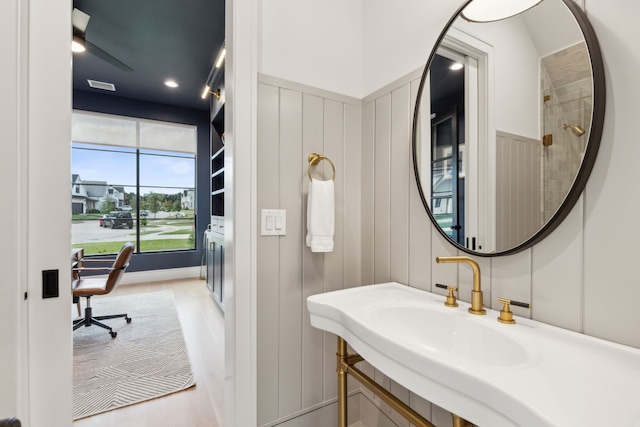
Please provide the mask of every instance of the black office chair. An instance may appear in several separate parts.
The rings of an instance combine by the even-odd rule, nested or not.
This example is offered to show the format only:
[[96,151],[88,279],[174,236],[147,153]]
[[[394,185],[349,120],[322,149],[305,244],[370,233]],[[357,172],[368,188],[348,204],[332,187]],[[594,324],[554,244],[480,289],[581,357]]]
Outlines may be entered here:
[[[73,320],[73,331],[82,326],[88,327],[94,325],[107,329],[113,338],[117,337],[117,332],[113,331],[111,327],[99,321],[124,317],[127,323],[131,323],[131,318],[126,314],[122,314],[98,316],[93,316],[90,302],[90,298],[95,295],[103,295],[108,294],[116,288],[129,264],[134,248],[134,244],[130,242],[126,242],[122,247],[115,260],[84,260],[85,266],[73,269],[78,273],[78,278],[72,282],[72,291],[74,297],[85,297],[86,301],[85,314],[84,318]],[[84,271],[108,271],[107,277],[91,277],[83,278],[80,274]],[[110,262],[113,261],[112,267],[86,267],[89,263],[100,262]]]

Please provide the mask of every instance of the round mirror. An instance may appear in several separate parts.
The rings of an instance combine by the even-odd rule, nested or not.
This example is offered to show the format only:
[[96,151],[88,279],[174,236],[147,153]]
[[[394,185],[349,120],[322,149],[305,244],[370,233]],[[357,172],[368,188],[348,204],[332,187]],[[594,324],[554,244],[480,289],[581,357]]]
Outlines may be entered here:
[[413,122],[413,161],[419,192],[431,220],[442,235],[464,252],[481,256],[495,256],[515,253],[530,247],[548,235],[568,214],[583,190],[596,158],[604,122],[605,93],[604,72],[599,46],[592,28],[583,12],[570,0],[544,0],[530,9],[511,17],[491,22],[474,22],[464,19],[464,9],[472,0],[461,7],[442,32],[429,58],[419,86]]

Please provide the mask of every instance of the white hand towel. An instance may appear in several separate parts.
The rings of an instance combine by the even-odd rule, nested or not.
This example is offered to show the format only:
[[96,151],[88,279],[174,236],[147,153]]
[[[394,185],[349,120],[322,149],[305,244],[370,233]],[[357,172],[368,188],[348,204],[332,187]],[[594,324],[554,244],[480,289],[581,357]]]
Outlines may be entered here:
[[334,245],[333,239],[334,231],[334,180],[323,181],[312,179],[309,185],[309,189],[307,211],[307,228],[306,245],[310,247],[312,252],[332,252]]

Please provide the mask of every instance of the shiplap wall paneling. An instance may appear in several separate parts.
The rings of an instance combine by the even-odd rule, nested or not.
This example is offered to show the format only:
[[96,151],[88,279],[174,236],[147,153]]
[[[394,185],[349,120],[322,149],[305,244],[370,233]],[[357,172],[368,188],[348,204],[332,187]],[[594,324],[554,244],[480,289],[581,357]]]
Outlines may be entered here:
[[[287,235],[277,237],[271,236],[259,237],[258,245],[258,421],[263,426],[286,425],[325,426],[327,419],[321,415],[335,412],[333,400],[337,394],[335,367],[336,337],[311,327],[305,299],[310,295],[344,288],[347,276],[350,286],[360,285],[361,269],[360,223],[361,145],[361,111],[359,102],[322,95],[323,91],[263,76],[258,88],[258,209],[284,209],[287,213]],[[334,251],[327,253],[313,253],[306,246],[306,212],[309,182],[307,156],[313,152],[324,154],[331,159],[336,168],[335,193],[335,222]],[[330,179],[332,175],[330,163],[322,161],[312,170],[314,179]],[[356,415],[350,414],[350,420],[356,420],[359,405],[355,404]],[[357,389],[352,380],[349,385],[351,390]],[[356,230],[347,230],[346,223]],[[342,202],[349,198],[348,205]]]
[[[321,153],[328,157],[334,164],[336,173],[334,184],[335,197],[334,236],[334,251],[324,254],[324,292],[343,289],[343,207],[344,193],[343,188],[345,176],[344,172],[343,149],[344,129],[345,125],[344,118],[344,104],[333,100],[324,99],[324,116],[323,125],[324,147]],[[323,397],[325,401],[337,396],[337,376],[329,373],[335,372],[336,362],[335,358],[337,342],[336,335],[324,332],[324,382]],[[332,179],[332,166],[326,161],[322,161],[326,179]]]
[[520,242],[524,241],[538,230],[541,224],[540,204],[541,184],[540,170],[541,152],[539,141],[499,131],[496,134],[496,207],[497,212],[496,223],[496,235],[497,250],[501,251],[516,246]]
[[[343,287],[348,288],[362,285],[362,234],[361,230],[362,198],[361,188],[362,184],[362,110],[360,105],[344,103],[344,139],[343,143],[344,159],[343,172],[344,176],[343,185],[343,248],[342,252],[343,260]],[[348,387],[350,391],[361,388],[359,384],[354,378],[348,377]],[[349,410],[350,416],[354,415],[355,411],[359,411],[359,406]],[[349,347],[348,351],[352,353],[355,351]]]
[[[411,95],[410,84],[405,84],[394,90],[391,96],[391,113],[390,118],[391,128],[390,163],[390,223],[391,227],[390,244],[390,279],[408,285],[409,273],[409,188],[411,165],[411,146],[406,142],[410,140]],[[409,390],[391,380],[390,391],[406,404],[410,403]],[[394,411],[390,411],[390,416],[399,427],[409,427],[408,421]]]
[[374,181],[374,215],[375,220],[374,231],[375,252],[374,257],[374,283],[382,283],[390,280],[390,169],[391,105],[391,94],[387,94],[375,100],[375,133],[374,164],[375,168]]
[[374,283],[375,247],[375,218],[374,185],[375,167],[374,163],[375,155],[375,102],[368,102],[362,106],[362,147],[361,151],[362,165],[362,207],[361,218],[362,241],[361,245],[362,263],[362,284],[370,284]]
[[578,332],[582,332],[583,297],[583,264],[582,266],[584,237],[582,230],[584,221],[584,196],[581,196],[569,215],[564,219],[563,223],[541,242],[532,248],[532,267],[531,317],[539,321]]
[[[431,252],[432,226],[429,218],[426,212],[418,190],[418,186],[413,168],[413,159],[412,157],[409,169],[409,206],[409,246],[408,250],[409,260],[409,277],[408,282],[411,286],[426,290],[430,290],[432,285],[431,280],[431,261],[433,257]],[[414,80],[410,83],[411,99],[411,105],[415,106],[420,79]],[[410,111],[410,116],[412,121],[413,107]],[[411,146],[411,139],[408,144]]]
[[[429,259],[431,259],[431,238],[432,226],[421,200],[417,186],[413,165],[412,138],[413,115],[420,79],[413,79],[409,84],[410,95],[409,122],[409,153],[410,157],[408,170],[409,176],[409,215],[408,219],[409,231],[408,252],[409,268],[407,284],[425,290],[431,289],[431,272]],[[431,403],[410,391],[409,396],[409,406],[426,418],[431,421]]]
[[411,162],[411,145],[406,143],[410,140],[411,97],[410,84],[406,84],[392,92],[391,103],[391,114],[390,121],[391,125],[390,174],[390,220],[391,228],[390,251],[390,276],[391,280],[406,284],[409,282],[409,201]]
[[[508,197],[511,192],[508,170],[504,167],[496,167],[496,222],[495,229],[496,233],[495,242],[497,251],[508,246],[509,238],[509,234],[508,220],[510,216],[509,205],[501,201]],[[508,151],[503,149],[504,141],[502,138],[496,137],[496,164],[501,165],[503,164],[508,165],[510,160]]]
[[[257,273],[258,277],[257,290],[258,296],[257,314],[259,321],[257,327],[257,350],[259,355],[257,368],[258,404],[258,424],[262,424],[278,417],[279,347],[278,333],[279,325],[279,256],[280,238],[275,236],[260,236],[257,243],[257,250],[260,255],[257,259]],[[259,219],[261,209],[279,209],[280,183],[279,173],[280,169],[279,152],[279,91],[277,87],[260,84],[258,88],[258,111],[257,124],[260,137],[260,142],[257,148],[258,161],[259,190],[257,194],[258,214]]]
[[638,121],[636,105],[640,91],[640,80],[627,73],[640,62],[640,51],[636,48],[638,36],[638,2],[624,1],[626,8],[610,8],[606,1],[585,0],[586,9],[596,32],[604,56],[607,87],[607,95],[604,128],[597,159],[585,190],[583,287],[584,307],[584,332],[594,336],[640,348],[640,311],[637,307],[640,300],[640,289],[638,278],[637,243],[640,239],[640,227],[637,220],[640,209],[640,199],[637,188],[640,177],[638,163],[640,148],[634,123]]
[[361,174],[362,164],[362,150],[361,145],[362,125],[361,110],[360,105],[344,104],[344,120],[345,126],[344,135],[343,202],[343,283],[344,287],[354,287],[362,284],[362,264],[361,247],[362,243],[361,218],[362,178]]
[[[490,291],[492,300],[488,302],[485,295],[485,305],[495,309],[502,309],[502,304],[497,303],[497,298],[504,298],[524,302],[531,302],[532,262],[532,249],[527,249],[523,251],[513,255],[492,258],[491,281],[491,287],[487,286],[485,290]],[[530,317],[530,310],[513,306],[512,311],[517,315],[521,315],[525,317]]]
[[287,211],[287,235],[280,237],[280,257],[279,264],[280,284],[279,307],[279,332],[278,337],[280,353],[278,361],[279,383],[278,389],[279,399],[279,418],[303,409],[300,390],[302,385],[302,346],[300,340],[302,333],[302,318],[304,313],[302,295],[302,257],[301,244],[305,238],[306,223],[303,219],[303,206],[302,187],[307,181],[304,169],[305,155],[302,150],[302,94],[298,91],[279,88],[279,126],[280,130],[279,153],[280,162],[279,167],[280,208]]
[[[324,332],[311,326],[306,303],[307,296],[324,292],[324,253],[312,253],[306,246],[301,248],[302,254],[303,294],[304,308],[302,342],[303,377],[302,386],[302,403],[304,408],[309,407],[323,400],[324,374]],[[303,138],[302,142],[303,152],[307,155],[313,152],[322,153],[324,149],[324,103],[323,98],[305,93],[303,94],[302,121]],[[306,218],[306,204],[308,193],[308,188],[306,184],[303,188],[304,194],[304,217]],[[324,164],[314,170],[315,176],[322,175]],[[305,160],[301,166],[306,174],[308,164]]]
[[[412,113],[417,91],[417,80],[412,88],[411,82],[400,85],[389,92],[371,100],[363,105],[363,152],[371,151],[375,153],[372,160],[376,172],[373,179],[374,239],[374,252],[373,283],[391,280],[407,284],[410,279],[410,226],[411,192],[415,191],[414,209],[423,215],[415,214],[414,221],[424,234],[416,239],[416,244],[426,248],[430,247],[430,223],[417,193],[412,171],[410,138]],[[430,417],[431,408],[429,403],[412,394],[405,388],[390,379],[380,371],[365,364],[364,370],[383,386],[406,403],[417,407],[425,417]],[[390,421],[396,426],[409,427],[409,422],[367,390],[363,392],[382,412],[384,416],[362,413],[361,418],[366,425],[378,426]],[[429,269],[423,266],[429,263],[424,259],[418,259],[416,263],[416,273],[423,273],[416,280],[429,283]],[[363,218],[368,214],[363,208]],[[366,249],[363,245],[363,254]]]

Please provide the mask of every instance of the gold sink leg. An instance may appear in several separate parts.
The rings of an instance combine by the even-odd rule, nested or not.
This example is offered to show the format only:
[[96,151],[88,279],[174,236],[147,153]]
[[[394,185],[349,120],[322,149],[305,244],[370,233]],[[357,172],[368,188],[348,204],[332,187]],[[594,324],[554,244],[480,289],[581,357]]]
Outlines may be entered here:
[[451,413],[451,414],[453,421],[453,427],[473,427],[473,424],[466,420],[453,413]]
[[347,352],[347,344],[345,340],[338,336],[337,339],[337,350],[336,357],[337,361],[338,387],[338,427],[347,427],[347,374],[350,374],[366,388],[374,393],[384,402],[417,427],[437,427],[430,422],[395,396],[381,386],[353,365],[364,360],[360,355],[356,354],[349,355]]
[[343,368],[347,355],[347,345],[345,340],[339,336],[337,338],[337,363],[338,385],[338,427],[347,427],[347,373]]

